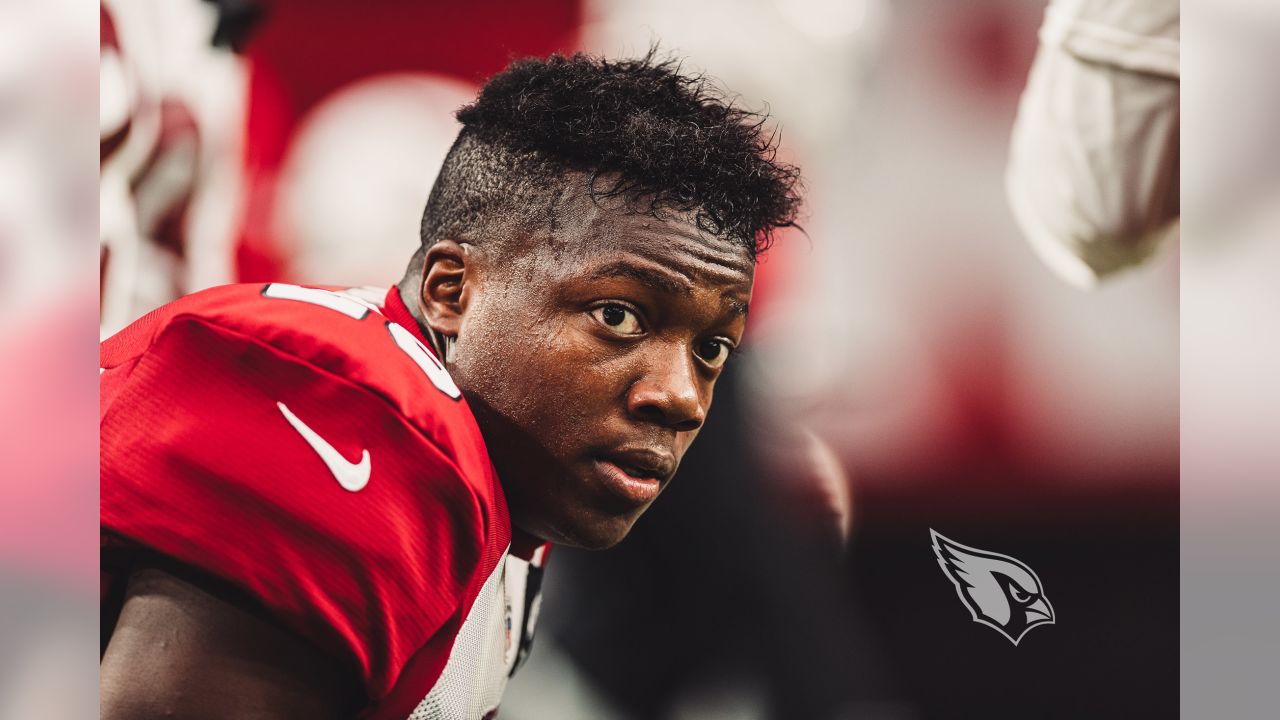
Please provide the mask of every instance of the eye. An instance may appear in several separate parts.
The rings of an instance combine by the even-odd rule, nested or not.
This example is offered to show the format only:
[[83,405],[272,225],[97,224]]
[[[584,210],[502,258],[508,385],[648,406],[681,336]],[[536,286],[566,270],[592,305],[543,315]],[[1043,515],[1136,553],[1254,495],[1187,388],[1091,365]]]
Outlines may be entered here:
[[696,353],[706,364],[713,368],[719,368],[723,366],[731,354],[733,349],[729,343],[720,339],[710,339],[699,344]]
[[621,305],[615,304],[606,304],[589,311],[593,318],[617,334],[627,336],[638,335],[642,333],[643,329],[637,315],[629,309]]
[[1024,591],[1016,585],[1011,585],[1009,589],[1012,597],[1014,601],[1020,604],[1026,603],[1031,598],[1030,594]]

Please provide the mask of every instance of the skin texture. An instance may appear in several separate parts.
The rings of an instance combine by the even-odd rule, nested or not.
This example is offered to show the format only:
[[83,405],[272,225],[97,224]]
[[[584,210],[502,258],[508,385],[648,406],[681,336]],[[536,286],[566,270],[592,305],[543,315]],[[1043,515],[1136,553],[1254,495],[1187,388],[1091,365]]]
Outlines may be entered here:
[[[411,272],[400,288],[407,305],[423,327],[455,340],[450,370],[474,411],[507,495],[514,526],[537,538],[589,548],[604,548],[619,542],[672,476],[707,415],[719,366],[742,337],[755,266],[745,247],[698,233],[687,216],[663,220],[626,211],[620,200],[594,202],[583,196],[564,199],[550,233],[437,242],[426,254],[422,271]],[[363,701],[352,671],[254,610],[251,603],[179,568],[151,568],[133,572],[124,604],[101,663],[102,718],[349,718]],[[618,489],[615,480],[624,470],[606,464],[610,458],[657,485],[641,498]]]
[[351,682],[354,674],[302,639],[290,633],[217,584],[177,567],[143,567],[131,575],[125,602],[100,665],[100,715],[103,720],[170,717],[193,718],[300,718],[315,719],[352,717],[361,700],[360,689]]
[[721,362],[742,337],[755,267],[745,247],[699,233],[686,215],[663,219],[627,211],[622,199],[603,199],[598,203],[582,193],[562,199],[553,233],[525,239],[519,251],[511,239],[438,242],[427,251],[420,283],[417,297],[405,295],[406,304],[426,327],[455,341],[448,367],[474,411],[506,493],[514,526],[540,539],[587,548],[606,548],[621,540],[653,499],[627,497],[611,484],[602,460],[627,467],[628,474],[652,477],[664,489],[706,417]]

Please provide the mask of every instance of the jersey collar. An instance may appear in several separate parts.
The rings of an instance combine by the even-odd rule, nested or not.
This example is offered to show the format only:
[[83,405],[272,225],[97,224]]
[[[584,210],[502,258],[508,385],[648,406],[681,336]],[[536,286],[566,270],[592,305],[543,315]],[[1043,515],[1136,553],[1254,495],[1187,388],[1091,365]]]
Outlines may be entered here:
[[383,313],[390,320],[409,330],[434,356],[436,352],[402,298],[398,286],[392,285],[388,291],[383,302]]

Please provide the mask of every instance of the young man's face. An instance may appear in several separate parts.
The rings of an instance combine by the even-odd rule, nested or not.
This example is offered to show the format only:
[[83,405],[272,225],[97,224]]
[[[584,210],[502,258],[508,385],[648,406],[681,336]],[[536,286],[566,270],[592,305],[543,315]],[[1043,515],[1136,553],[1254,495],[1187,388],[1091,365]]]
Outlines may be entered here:
[[742,337],[755,265],[743,247],[698,233],[690,223],[627,213],[615,201],[599,206],[583,196],[561,207],[555,237],[517,258],[496,262],[484,246],[468,251],[466,298],[451,369],[476,415],[504,487],[515,526],[540,538],[583,547],[601,548],[616,544],[668,483],[707,415],[719,369]]

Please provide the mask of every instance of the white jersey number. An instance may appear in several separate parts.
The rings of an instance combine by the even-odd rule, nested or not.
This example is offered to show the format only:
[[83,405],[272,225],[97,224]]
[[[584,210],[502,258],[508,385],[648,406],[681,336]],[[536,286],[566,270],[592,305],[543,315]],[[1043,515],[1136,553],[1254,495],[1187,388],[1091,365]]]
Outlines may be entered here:
[[[281,283],[270,283],[261,291],[264,297],[305,302],[333,310],[359,321],[367,317],[371,311],[381,314],[381,308],[351,294]],[[461,392],[441,362],[408,330],[396,323],[388,320],[386,324],[395,345],[409,357],[423,372],[435,387],[455,401],[461,397]]]

